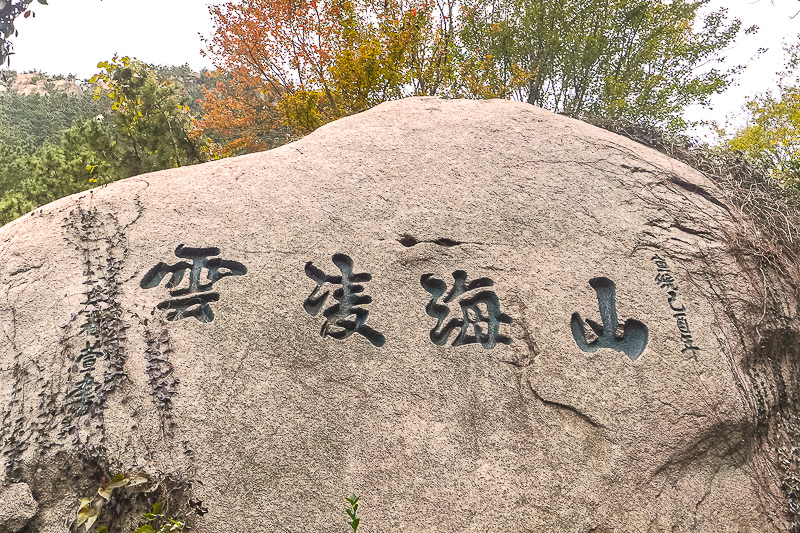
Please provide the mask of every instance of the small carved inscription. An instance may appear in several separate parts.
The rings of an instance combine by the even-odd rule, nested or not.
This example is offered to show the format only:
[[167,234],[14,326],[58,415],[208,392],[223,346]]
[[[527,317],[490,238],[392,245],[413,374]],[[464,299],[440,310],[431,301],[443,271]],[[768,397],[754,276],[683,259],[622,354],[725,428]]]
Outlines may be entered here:
[[694,341],[687,318],[685,305],[678,304],[678,288],[677,283],[665,259],[656,254],[651,258],[657,268],[657,273],[655,280],[660,287],[665,290],[668,296],[668,304],[673,312],[673,316],[676,320],[677,327],[684,345],[682,352],[692,351],[695,356],[700,347],[695,346]]
[[309,262],[305,266],[305,274],[317,284],[302,306],[309,315],[316,316],[324,305],[330,293],[330,289],[320,293],[325,283],[341,286],[333,291],[333,298],[338,302],[328,307],[323,313],[325,320],[320,333],[322,337],[330,336],[335,339],[343,340],[355,333],[360,334],[377,347],[383,346],[386,340],[384,335],[365,324],[369,311],[361,306],[371,303],[372,297],[362,294],[365,288],[360,284],[372,280],[371,275],[367,273],[354,273],[352,259],[345,254],[333,254],[332,261],[341,272],[341,276],[329,276]]
[[[571,323],[572,335],[580,349],[585,352],[594,352],[601,348],[608,348],[625,353],[632,360],[636,360],[643,352],[648,342],[648,329],[642,322],[629,318],[622,327],[621,335],[616,334],[619,327],[617,315],[614,282],[604,276],[590,279],[589,284],[596,292],[602,324],[589,319],[583,320],[578,312],[572,314]],[[597,337],[591,341],[587,339],[586,323]]]
[[500,324],[511,324],[512,318],[501,311],[498,297],[495,292],[481,289],[493,286],[495,282],[488,278],[479,278],[467,283],[467,272],[460,270],[453,272],[454,284],[441,303],[446,304],[458,299],[462,316],[453,318],[445,323],[451,310],[446,305],[439,304],[439,300],[447,290],[447,283],[430,274],[423,275],[420,280],[422,287],[433,296],[426,307],[427,315],[437,319],[437,324],[430,332],[430,340],[437,345],[445,345],[454,329],[460,330],[452,343],[454,347],[478,342],[486,349],[493,349],[497,343],[510,344],[512,339],[500,332]]
[[88,413],[90,408],[95,402],[95,393],[101,385],[95,381],[92,374],[97,359],[103,357],[103,353],[100,348],[100,340],[93,344],[87,341],[85,347],[81,350],[80,354],[76,359],[73,368],[73,372],[78,372],[82,377],[75,388],[67,392],[65,399],[65,407],[74,414],[80,416]]
[[[170,300],[159,303],[157,309],[170,309],[166,316],[167,320],[174,321],[192,316],[201,322],[211,322],[215,318],[210,303],[218,301],[220,297],[218,293],[211,291],[214,283],[227,276],[240,276],[247,273],[247,268],[239,262],[210,257],[221,254],[219,248],[212,247],[204,248],[190,248],[180,244],[174,252],[178,258],[190,259],[191,263],[183,261],[171,265],[161,262],[147,272],[141,281],[140,286],[145,289],[157,287],[167,274],[171,276],[165,287],[169,290]],[[178,288],[187,272],[189,273],[188,287]],[[201,275],[205,269],[207,283],[201,283]]]

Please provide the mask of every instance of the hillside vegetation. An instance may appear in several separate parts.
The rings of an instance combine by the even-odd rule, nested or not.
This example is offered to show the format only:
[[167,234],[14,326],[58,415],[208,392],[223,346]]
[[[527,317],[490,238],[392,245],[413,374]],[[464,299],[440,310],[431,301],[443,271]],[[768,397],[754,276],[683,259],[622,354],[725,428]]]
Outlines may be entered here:
[[50,201],[103,184],[146,172],[205,161],[204,145],[194,134],[193,120],[200,110],[198,102],[201,92],[203,74],[194,73],[187,67],[156,67],[125,58],[103,63],[102,72],[91,81],[82,81],[38,73],[21,74],[4,70],[0,87],[0,224],[4,224]]

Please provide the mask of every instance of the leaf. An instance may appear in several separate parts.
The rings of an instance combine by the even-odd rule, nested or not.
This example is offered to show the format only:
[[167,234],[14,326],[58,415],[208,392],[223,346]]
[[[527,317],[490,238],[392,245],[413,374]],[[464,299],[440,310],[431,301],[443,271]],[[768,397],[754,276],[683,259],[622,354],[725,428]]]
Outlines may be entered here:
[[[129,481],[129,486],[135,486],[143,484],[148,482],[149,481],[147,477],[145,475],[141,474],[137,474]],[[107,162],[103,161],[102,163],[104,164]]]
[[[94,504],[90,506],[85,509],[86,515],[84,526],[87,531],[94,523],[97,519],[101,508],[102,508],[102,499],[98,502],[94,502]],[[79,521],[78,525],[84,522],[80,520],[80,512],[79,514]],[[101,503],[98,507],[97,503]],[[83,512],[84,510],[80,511]]]
[[80,509],[77,514],[77,526],[79,526],[88,520],[91,515],[92,517],[92,508],[87,506]]
[[[131,479],[120,473],[119,475],[115,476],[107,483],[101,486],[98,490],[98,494],[107,500],[109,500],[114,489],[127,485]],[[96,165],[87,165],[87,169],[92,173]]]
[[112,488],[120,487],[126,485],[129,481],[130,478],[128,478],[123,474],[118,474],[111,479],[108,485]]
[[136,529],[133,533],[153,533],[154,531],[152,527],[148,524],[146,524]]
[[97,533],[107,533],[107,527],[105,526],[101,526],[97,528]]
[[163,502],[159,501],[160,502],[156,502],[153,507],[153,514],[157,514],[156,515],[160,514],[161,510],[163,506]]

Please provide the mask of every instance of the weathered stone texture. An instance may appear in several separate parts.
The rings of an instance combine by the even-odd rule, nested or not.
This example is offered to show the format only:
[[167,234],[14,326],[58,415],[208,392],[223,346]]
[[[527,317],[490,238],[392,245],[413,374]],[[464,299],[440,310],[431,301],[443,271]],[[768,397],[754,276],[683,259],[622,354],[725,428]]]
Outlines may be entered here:
[[[30,483],[45,514],[65,498],[34,473],[41,464],[62,464],[80,450],[101,451],[128,471],[190,471],[201,483],[194,492],[210,512],[196,523],[199,532],[343,530],[345,495],[362,495],[362,531],[594,531],[786,532],[786,502],[776,449],[792,440],[789,431],[775,438],[775,421],[796,404],[794,348],[759,358],[748,334],[759,324],[767,345],[780,329],[790,340],[797,333],[796,298],[776,289],[783,327],[765,325],[764,286],[755,262],[733,242],[742,218],[713,184],[680,162],[608,132],[521,103],[418,98],[389,103],[325,126],[304,139],[272,151],[137,177],[51,204],[0,229],[0,314],[4,339],[0,351],[0,404],[9,407],[0,433],[8,481]],[[439,317],[475,322],[453,346],[463,328],[430,338]],[[349,281],[364,288],[337,311],[334,291]],[[463,270],[465,292],[443,302]],[[166,286],[174,272],[183,272],[172,298]],[[771,285],[782,290],[791,282],[779,277]],[[203,275],[192,286],[191,264]],[[37,518],[42,529],[56,520]]]
[[34,498],[28,485],[24,483],[17,483],[4,487],[0,487],[0,533],[17,533],[22,530],[31,520],[36,514],[38,510],[38,505]]

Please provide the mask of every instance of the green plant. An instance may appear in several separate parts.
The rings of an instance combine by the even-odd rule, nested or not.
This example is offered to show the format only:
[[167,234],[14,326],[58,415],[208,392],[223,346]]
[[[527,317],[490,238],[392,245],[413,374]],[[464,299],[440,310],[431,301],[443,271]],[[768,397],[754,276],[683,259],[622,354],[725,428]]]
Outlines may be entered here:
[[[152,479],[141,473],[116,475],[99,487],[95,495],[80,499],[74,531],[80,531],[82,525],[85,532],[94,533],[107,533],[133,530],[132,533],[182,533],[188,530],[187,519],[189,514],[204,515],[207,511],[200,501],[189,497],[191,482],[181,475],[163,474],[156,479]],[[139,514],[146,509],[150,511]]]
[[356,532],[359,524],[360,520],[357,515],[359,497],[353,493],[351,496],[346,498],[352,508],[346,509],[346,511],[351,520],[348,524],[354,532]]
[[145,513],[142,517],[147,523],[138,527],[133,533],[157,533],[184,532],[186,529],[186,523],[172,518],[168,518],[161,512],[163,507],[163,502],[156,502],[153,507],[152,512]]

